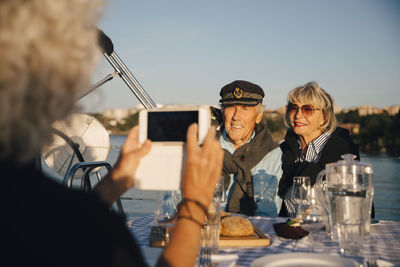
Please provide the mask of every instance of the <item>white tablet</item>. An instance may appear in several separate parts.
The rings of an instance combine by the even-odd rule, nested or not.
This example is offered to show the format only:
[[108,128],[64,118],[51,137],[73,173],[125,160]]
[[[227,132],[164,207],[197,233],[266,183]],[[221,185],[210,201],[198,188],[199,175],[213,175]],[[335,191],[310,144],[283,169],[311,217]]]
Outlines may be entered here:
[[152,110],[143,110],[139,112],[139,141],[141,145],[147,139],[152,140],[152,148],[148,155],[141,159],[138,169],[136,173],[135,187],[144,190],[179,190],[185,159],[184,144],[186,140],[186,136],[187,128],[193,123],[198,123],[198,138],[200,145],[203,141],[211,124],[210,111],[208,106],[201,106],[194,108],[162,109]]

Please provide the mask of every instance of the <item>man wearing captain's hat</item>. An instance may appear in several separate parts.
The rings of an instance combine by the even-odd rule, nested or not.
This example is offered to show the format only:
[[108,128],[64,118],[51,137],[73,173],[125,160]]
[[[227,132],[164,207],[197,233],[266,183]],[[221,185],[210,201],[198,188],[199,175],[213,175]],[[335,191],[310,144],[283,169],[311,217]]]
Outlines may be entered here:
[[220,143],[225,152],[223,172],[224,178],[224,186],[227,191],[228,200],[226,208],[226,211],[251,215],[277,216],[281,207],[282,201],[277,195],[277,187],[282,174],[281,165],[282,152],[278,146],[273,140],[270,132],[263,117],[264,106],[263,105],[264,92],[261,87],[253,83],[241,80],[238,80],[224,86],[220,92],[220,103],[222,110],[223,122],[220,128]]

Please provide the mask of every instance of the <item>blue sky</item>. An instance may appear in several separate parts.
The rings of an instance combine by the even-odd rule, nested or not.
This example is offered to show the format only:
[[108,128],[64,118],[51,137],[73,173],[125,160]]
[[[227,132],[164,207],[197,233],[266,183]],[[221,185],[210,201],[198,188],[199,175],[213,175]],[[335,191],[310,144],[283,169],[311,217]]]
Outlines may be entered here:
[[[277,108],[285,105],[287,93],[295,87],[312,80],[316,81],[333,96],[337,105],[343,108],[364,105],[381,106],[400,105],[400,1],[396,0],[296,0],[263,0],[163,1],[109,0],[99,25],[113,41],[115,50],[154,101],[161,104],[197,104],[218,105],[220,87],[234,80],[243,79],[259,84],[266,92],[264,103],[267,108]],[[114,79],[80,100],[79,104],[88,112],[101,112],[105,109],[116,108],[133,108],[140,102],[118,76]],[[93,76],[94,83],[114,71],[102,57],[100,64]]]

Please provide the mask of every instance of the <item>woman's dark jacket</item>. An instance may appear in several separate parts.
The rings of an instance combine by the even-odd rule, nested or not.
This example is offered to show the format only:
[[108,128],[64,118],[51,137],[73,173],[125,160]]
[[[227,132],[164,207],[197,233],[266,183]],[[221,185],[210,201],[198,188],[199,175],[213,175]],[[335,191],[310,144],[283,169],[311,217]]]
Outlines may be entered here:
[[[350,153],[356,155],[358,160],[360,159],[359,154],[359,149],[358,145],[354,144],[348,130],[340,127],[337,127],[335,131],[331,135],[321,152],[321,156],[317,163],[305,162],[295,162],[298,156],[299,148],[298,138],[291,128],[289,129],[285,137],[285,141],[280,146],[283,153],[282,165],[283,173],[279,185],[278,194],[283,200],[287,190],[291,187],[294,176],[309,176],[313,186],[315,184],[318,173],[324,169],[326,164],[329,163],[336,162],[341,159],[341,155]],[[286,207],[283,203],[279,216],[288,216]]]
[[141,252],[140,248],[126,226],[125,218],[113,212],[97,194],[68,189],[61,184],[47,177],[41,172],[36,169],[34,164],[17,164],[0,161],[1,173],[0,199],[2,204],[2,217],[0,221],[0,241],[4,255],[0,262],[7,262],[13,264],[3,266],[48,266],[65,267],[69,266],[80,267],[97,266],[95,267],[123,266],[118,264],[132,264],[129,266],[147,266]]

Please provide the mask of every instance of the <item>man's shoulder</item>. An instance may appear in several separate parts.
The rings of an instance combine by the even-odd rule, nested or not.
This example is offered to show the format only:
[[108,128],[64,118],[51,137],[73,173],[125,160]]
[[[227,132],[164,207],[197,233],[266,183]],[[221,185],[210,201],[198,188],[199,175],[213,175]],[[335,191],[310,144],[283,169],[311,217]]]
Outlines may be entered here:
[[266,154],[264,157],[256,166],[257,169],[265,169],[273,171],[276,171],[280,169],[281,168],[282,160],[282,151],[279,146],[278,146]]
[[267,153],[265,157],[275,158],[279,158],[280,159],[282,155],[282,150],[280,146],[277,146],[277,147],[273,149],[269,152]]

